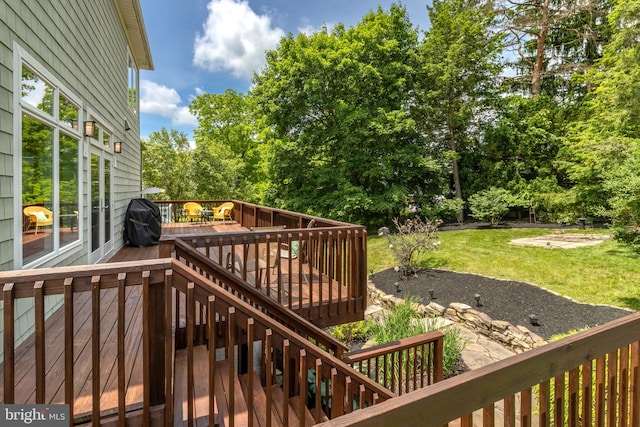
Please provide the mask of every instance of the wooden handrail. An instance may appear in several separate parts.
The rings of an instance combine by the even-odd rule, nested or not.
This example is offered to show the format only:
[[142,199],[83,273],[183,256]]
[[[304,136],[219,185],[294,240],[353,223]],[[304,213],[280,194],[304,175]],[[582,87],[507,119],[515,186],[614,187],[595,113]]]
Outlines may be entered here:
[[[13,403],[15,383],[13,333],[15,326],[12,309],[16,300],[36,296],[38,329],[43,330],[44,306],[42,298],[46,295],[65,294],[63,306],[65,325],[72,328],[73,299],[81,292],[90,302],[91,355],[94,386],[89,389],[88,396],[91,407],[83,416],[85,420],[102,417],[98,384],[104,380],[101,376],[100,318],[108,314],[101,302],[103,291],[112,288],[117,302],[112,308],[119,315],[126,311],[124,290],[139,285],[142,290],[142,349],[143,355],[141,416],[147,424],[158,410],[163,411],[166,420],[172,420],[172,378],[173,366],[172,329],[173,291],[177,291],[174,300],[186,307],[177,307],[177,313],[184,313],[188,339],[187,348],[192,357],[197,334],[198,314],[194,308],[199,304],[205,312],[206,335],[213,355],[215,348],[224,348],[226,357],[238,360],[238,369],[253,369],[253,364],[246,363],[247,351],[252,353],[260,348],[271,355],[260,360],[262,372],[270,371],[268,377],[286,391],[285,401],[297,394],[306,397],[307,386],[295,372],[314,372],[320,385],[330,389],[331,405],[326,407],[327,415],[336,416],[386,400],[393,396],[388,390],[355,371],[342,361],[235,296],[204,276],[171,258],[140,263],[116,263],[83,267],[69,267],[1,273],[0,283],[3,287],[5,360],[3,397],[4,403]],[[39,384],[43,380],[48,347],[42,333],[34,340],[38,358],[34,374]],[[67,380],[65,384],[64,400],[73,407],[74,401],[67,401],[77,395],[73,381]],[[65,351],[63,359],[66,375],[73,375],[73,353]],[[212,269],[214,280],[236,280],[223,269]],[[124,343],[121,339],[114,344],[119,359],[124,357]],[[121,384],[117,391],[117,401],[122,402],[125,391]],[[213,357],[209,364],[211,373],[197,372],[212,378],[215,361]],[[37,391],[38,403],[44,403],[44,389]],[[124,420],[126,407],[118,407],[118,418]],[[122,373],[117,372],[118,384],[124,383]],[[196,375],[191,361],[189,379]],[[317,412],[317,421],[321,420],[322,412]],[[115,367],[121,369],[120,361]],[[50,334],[45,339],[54,339]]]
[[443,355],[444,335],[438,331],[433,331],[393,342],[354,351],[345,355],[342,359],[355,369],[380,383],[399,395],[422,388],[443,380]]
[[[194,248],[201,250],[208,256],[223,266],[226,262],[226,254],[231,254],[232,267],[240,253],[246,254],[251,249],[255,250],[256,245],[265,243],[279,248],[283,245],[292,248],[292,242],[298,241],[303,249],[294,263],[291,256],[287,258],[281,257],[281,251],[277,250],[273,276],[275,280],[263,290],[276,301],[295,311],[319,326],[327,326],[362,319],[366,308],[366,231],[363,227],[350,225],[337,227],[290,229],[275,231],[252,231],[181,235],[180,238]],[[162,236],[159,251],[161,257],[170,257],[174,251],[177,236]],[[258,271],[249,271],[246,263],[241,264],[239,275],[259,289],[262,285]],[[306,299],[299,298],[295,300],[287,297],[294,294],[305,295]]]
[[348,350],[345,345],[312,323],[267,297],[236,275],[223,268],[218,264],[180,239],[175,239],[175,255],[176,259],[185,261],[186,265],[197,270],[208,277],[215,277],[217,283],[224,288],[241,297],[245,301],[268,315],[273,319],[281,323],[293,331],[305,337],[314,341],[339,358]]
[[[441,426],[457,418],[469,422],[473,411],[482,410],[486,417],[493,419],[494,402],[504,401],[506,422],[515,421],[516,416],[527,426],[536,415],[544,426],[564,413],[563,419],[555,420],[556,425],[578,425],[577,417],[581,415],[583,420],[608,418],[610,425],[640,425],[640,332],[640,312],[625,317],[515,356],[457,376],[367,409],[325,422],[320,426],[356,426],[369,427],[393,425],[414,426]],[[531,409],[534,394],[541,403],[535,411]],[[520,408],[514,406],[519,394],[522,401]],[[577,386],[576,378],[581,378],[582,388]],[[564,385],[566,376],[569,378],[567,390]],[[565,395],[568,389],[569,401],[565,403]]]

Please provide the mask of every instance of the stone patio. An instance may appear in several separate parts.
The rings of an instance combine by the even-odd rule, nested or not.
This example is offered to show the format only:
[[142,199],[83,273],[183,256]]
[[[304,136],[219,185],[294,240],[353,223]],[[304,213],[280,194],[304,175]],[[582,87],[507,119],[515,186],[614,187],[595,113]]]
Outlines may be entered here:
[[566,233],[558,232],[558,233],[528,238],[514,239],[509,243],[520,246],[543,247],[554,249],[569,249],[597,245],[607,240],[611,239],[611,235],[601,234],[590,234]]

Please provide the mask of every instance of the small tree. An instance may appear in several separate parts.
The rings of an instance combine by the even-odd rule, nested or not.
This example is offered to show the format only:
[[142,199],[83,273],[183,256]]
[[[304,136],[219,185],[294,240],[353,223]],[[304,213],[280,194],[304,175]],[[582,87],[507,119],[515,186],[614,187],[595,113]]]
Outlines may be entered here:
[[516,204],[514,196],[508,191],[502,188],[497,188],[494,187],[477,193],[471,196],[468,201],[469,207],[471,211],[471,216],[481,221],[486,221],[490,222],[492,226],[496,226],[504,215],[509,212],[509,207]]
[[399,264],[396,269],[401,271],[403,279],[416,272],[417,264],[417,259],[420,255],[425,254],[438,248],[440,244],[438,237],[438,225],[443,222],[440,220],[423,220],[418,217],[414,219],[409,219],[402,223],[396,218],[393,221],[397,231],[395,234],[391,234],[388,228],[384,227],[378,230],[378,235],[385,235],[389,242],[389,246],[393,253],[394,257]]

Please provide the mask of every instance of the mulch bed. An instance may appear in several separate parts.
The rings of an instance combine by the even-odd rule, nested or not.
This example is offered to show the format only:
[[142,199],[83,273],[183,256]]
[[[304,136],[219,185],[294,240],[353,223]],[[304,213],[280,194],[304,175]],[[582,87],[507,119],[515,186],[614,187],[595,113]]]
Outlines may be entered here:
[[[466,274],[434,269],[420,270],[416,276],[403,281],[393,268],[373,274],[370,278],[376,287],[386,293],[402,298],[414,296],[426,305],[431,301],[429,290],[433,290],[433,301],[446,308],[453,302],[463,303],[483,312],[495,320],[503,320],[515,325],[522,325],[547,340],[553,335],[562,334],[585,327],[593,327],[630,314],[629,310],[607,306],[583,304],[558,295],[531,284],[497,279],[471,274]],[[531,325],[530,314],[538,317],[539,326]],[[480,295],[481,306],[477,308],[475,297],[476,293]],[[401,291],[397,292],[396,281]]]

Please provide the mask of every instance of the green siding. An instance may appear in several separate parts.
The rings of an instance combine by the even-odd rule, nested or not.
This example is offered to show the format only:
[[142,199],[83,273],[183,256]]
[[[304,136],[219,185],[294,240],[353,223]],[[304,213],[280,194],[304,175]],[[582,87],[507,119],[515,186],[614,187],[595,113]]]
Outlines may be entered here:
[[[114,253],[122,246],[122,227],[125,209],[130,199],[138,197],[141,181],[140,170],[139,115],[129,109],[127,102],[128,41],[114,0],[89,1],[83,0],[0,0],[0,270],[13,269],[14,198],[13,159],[14,133],[20,133],[19,129],[13,130],[14,112],[13,89],[14,43],[29,54],[67,89],[82,100],[82,114],[90,112],[100,118],[116,139],[123,142],[123,154],[114,154],[113,182],[114,186]],[[65,254],[45,266],[82,264],[87,262],[88,248],[87,216],[90,212],[87,193],[89,186],[83,182],[84,237],[83,250]],[[32,333],[32,309],[24,306],[16,314],[18,341]],[[47,302],[48,311],[59,307],[59,300],[53,299]],[[87,175],[87,158],[83,157],[83,181]],[[127,133],[124,129],[125,118],[132,127]],[[84,149],[88,149],[88,141],[83,140]]]

